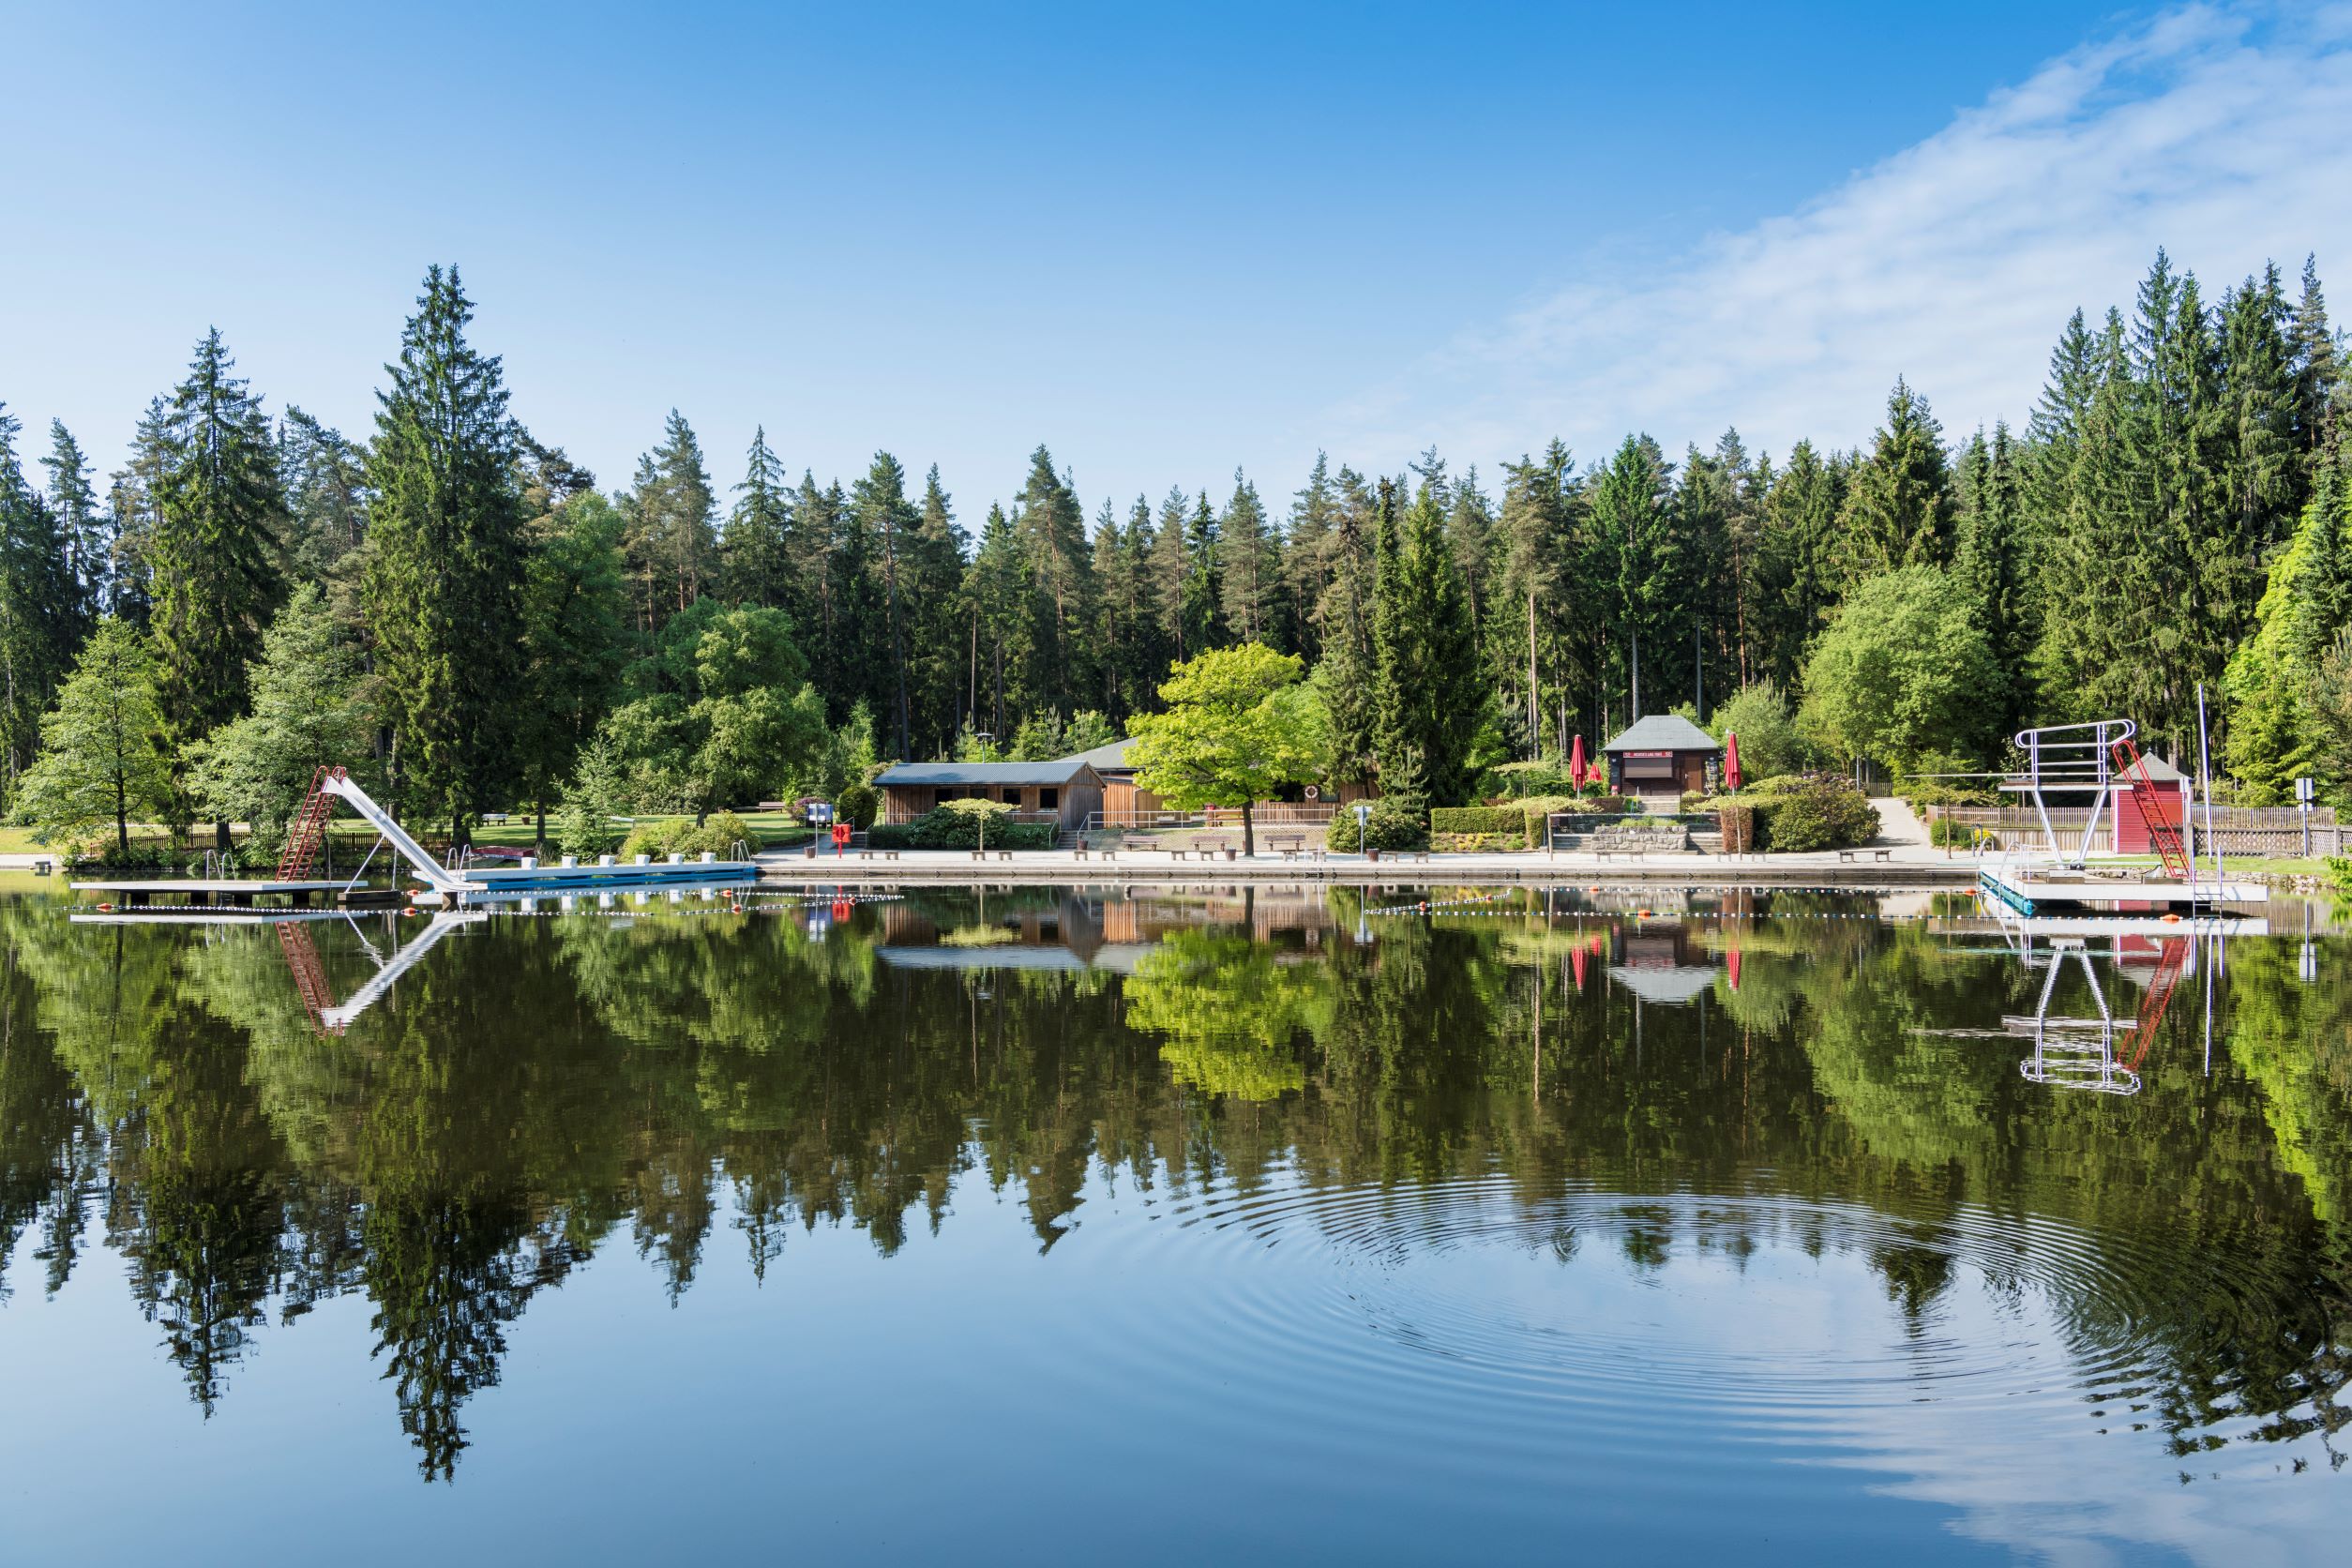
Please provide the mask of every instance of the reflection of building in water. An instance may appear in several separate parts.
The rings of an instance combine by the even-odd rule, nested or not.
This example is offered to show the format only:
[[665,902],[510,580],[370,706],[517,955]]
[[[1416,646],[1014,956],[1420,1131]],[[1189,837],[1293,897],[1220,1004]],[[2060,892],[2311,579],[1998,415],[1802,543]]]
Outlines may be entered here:
[[1617,928],[1612,931],[1610,977],[1647,1003],[1688,1005],[1711,988],[1716,967],[1711,957],[1695,947],[1693,928],[1679,920]]
[[937,902],[913,899],[880,906],[882,960],[901,968],[1108,970],[1127,973],[1169,933],[1211,927],[1243,930],[1259,942],[1287,931],[1306,932],[1312,942],[1332,926],[1328,890],[1319,887],[1202,884],[1170,887],[972,890],[969,903],[943,908]]

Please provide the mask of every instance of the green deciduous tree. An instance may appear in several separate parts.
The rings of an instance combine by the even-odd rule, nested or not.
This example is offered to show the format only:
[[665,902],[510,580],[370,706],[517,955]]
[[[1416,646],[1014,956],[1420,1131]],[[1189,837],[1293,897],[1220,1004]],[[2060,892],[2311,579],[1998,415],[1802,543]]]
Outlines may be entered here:
[[257,843],[267,848],[280,841],[287,821],[302,803],[316,769],[325,765],[357,766],[364,761],[373,720],[359,694],[359,653],[339,627],[320,588],[308,582],[296,590],[264,634],[263,649],[250,672],[251,710],[188,746],[188,787],[204,811],[221,821],[245,821]]
[[1182,810],[1209,806],[1241,808],[1245,853],[1254,854],[1253,804],[1284,785],[1309,781],[1324,746],[1319,705],[1302,680],[1303,661],[1254,642],[1209,651],[1177,667],[1158,690],[1166,711],[1137,717],[1128,761],[1135,767],[1138,785]]
[[1862,581],[1833,615],[1807,662],[1803,726],[1844,757],[1901,763],[1929,749],[1980,757],[1992,740],[1989,695],[1998,678],[1977,605],[1944,570],[1928,565],[1899,567]]
[[118,854],[129,857],[128,824],[134,816],[168,810],[172,793],[171,774],[162,751],[164,734],[157,690],[158,671],[151,651],[137,629],[118,618],[101,619],[43,722],[43,751],[23,780],[18,809],[38,828],[49,833],[74,833],[109,822],[115,827]]

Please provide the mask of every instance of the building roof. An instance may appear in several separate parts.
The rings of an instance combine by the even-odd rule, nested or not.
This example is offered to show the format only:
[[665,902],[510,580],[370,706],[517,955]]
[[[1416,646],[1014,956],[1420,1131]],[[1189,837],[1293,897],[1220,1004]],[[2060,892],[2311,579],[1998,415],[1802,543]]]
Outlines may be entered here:
[[1132,738],[1125,738],[1076,755],[1071,761],[1083,761],[1093,766],[1100,773],[1123,773],[1132,771],[1132,765],[1126,760],[1127,749],[1134,744]]
[[1085,757],[1069,757],[1048,761],[976,763],[952,762],[898,763],[877,776],[875,783],[886,787],[1026,786],[1056,786],[1067,783],[1091,767]]
[[1611,753],[1633,751],[1719,751],[1722,746],[1712,736],[1688,720],[1674,715],[1646,715],[1606,744],[1604,751]]

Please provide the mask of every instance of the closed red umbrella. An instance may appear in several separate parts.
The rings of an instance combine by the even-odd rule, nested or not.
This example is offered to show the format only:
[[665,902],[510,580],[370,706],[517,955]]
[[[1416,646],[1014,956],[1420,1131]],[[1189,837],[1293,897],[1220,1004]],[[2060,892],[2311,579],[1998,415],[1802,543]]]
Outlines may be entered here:
[[1725,783],[1729,791],[1736,792],[1741,787],[1742,777],[1737,746],[1736,732],[1726,732],[1723,774]]
[[1586,781],[1589,772],[1583,738],[1579,734],[1574,737],[1569,765],[1569,776],[1573,786],[1580,789]]

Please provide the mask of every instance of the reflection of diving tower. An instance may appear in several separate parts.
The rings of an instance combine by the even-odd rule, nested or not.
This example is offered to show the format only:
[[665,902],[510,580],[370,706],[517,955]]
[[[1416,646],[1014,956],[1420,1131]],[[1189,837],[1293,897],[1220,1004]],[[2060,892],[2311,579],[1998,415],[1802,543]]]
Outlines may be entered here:
[[[2139,1071],[2183,969],[2190,943],[2186,938],[2168,939],[2161,944],[2158,965],[2135,1016],[2118,1018],[2110,1008],[2082,938],[2057,938],[2034,1016],[2004,1016],[2003,1029],[2033,1043],[2033,1053],[2019,1064],[2027,1081],[2119,1095],[2136,1094],[2143,1085]],[[2097,1016],[2052,1015],[2050,1009],[2058,980],[2070,957],[2081,967]],[[2118,1050],[2118,1035],[2129,1033],[2128,1057]]]

